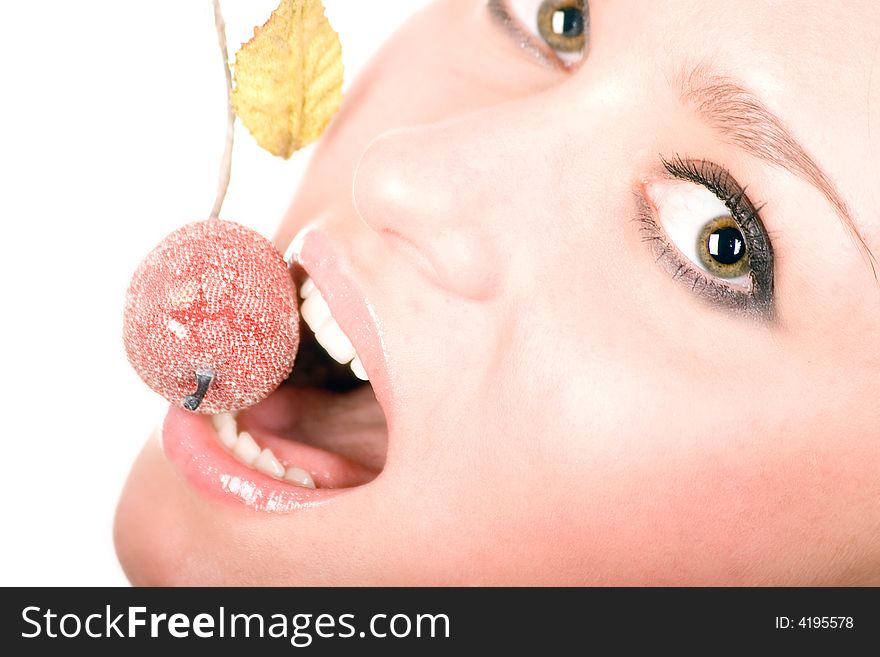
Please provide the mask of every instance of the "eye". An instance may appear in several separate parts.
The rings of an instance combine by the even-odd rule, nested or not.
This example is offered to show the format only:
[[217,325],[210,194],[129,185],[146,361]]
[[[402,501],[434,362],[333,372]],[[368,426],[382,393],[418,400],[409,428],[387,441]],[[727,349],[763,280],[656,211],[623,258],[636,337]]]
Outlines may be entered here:
[[773,284],[772,251],[769,239],[756,210],[743,190],[726,170],[708,161],[677,161],[663,163],[668,175],[645,182],[643,188],[647,203],[646,216],[641,219],[644,229],[659,251],[658,262],[663,259],[675,278],[690,282],[692,291],[724,304],[742,309],[750,308],[768,313],[771,305]]
[[489,8],[496,17],[520,42],[521,47],[531,50],[544,59],[548,59],[566,68],[570,68],[580,62],[584,53],[589,25],[589,15],[587,3],[583,0],[489,0]]
[[718,197],[703,185],[681,180],[657,180],[646,184],[645,189],[661,226],[677,249],[693,263],[703,270],[720,278],[727,279],[727,284],[750,289],[751,283],[746,241],[730,211]]
[[544,0],[540,5],[537,12],[537,32],[543,40],[559,54],[565,56],[573,54],[580,55],[584,49],[585,41],[585,23],[584,2],[576,0]]

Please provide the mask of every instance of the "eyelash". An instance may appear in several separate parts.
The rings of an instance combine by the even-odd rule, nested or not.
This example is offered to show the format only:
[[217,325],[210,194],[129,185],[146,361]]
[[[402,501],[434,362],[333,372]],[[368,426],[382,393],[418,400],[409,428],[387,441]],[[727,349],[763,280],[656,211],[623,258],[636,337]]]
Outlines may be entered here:
[[579,66],[581,62],[568,63],[562,60],[556,52],[543,40],[534,36],[528,29],[521,25],[520,21],[513,13],[507,4],[508,0],[487,0],[486,6],[493,19],[504,27],[517,41],[520,48],[527,51],[547,65],[554,67],[566,72],[570,72]]
[[[696,266],[674,246],[655,217],[650,205],[642,193],[637,194],[638,215],[636,219],[641,225],[640,230],[646,235],[642,240],[653,242],[658,264],[662,259],[674,278],[691,282],[691,291],[715,304],[740,312],[753,313],[765,319],[773,319],[773,255],[770,241],[759,215],[762,205],[756,208],[746,196],[745,189],[736,182],[727,170],[707,160],[687,160],[677,155],[670,161],[660,156],[666,173],[670,176],[704,186],[726,205],[746,242],[749,260],[751,287],[749,291],[737,290]],[[551,60],[534,38],[521,27],[507,6],[507,0],[487,0],[487,6],[494,19],[519,38],[521,48],[529,47],[546,62]],[[554,57],[556,63],[564,69],[574,68]]]
[[751,291],[743,291],[734,289],[692,263],[673,245],[660,225],[650,205],[642,193],[637,193],[638,209],[636,221],[640,223],[640,231],[644,233],[643,241],[653,243],[658,263],[662,261],[675,279],[691,282],[691,291],[712,302],[736,311],[755,313],[770,319],[773,314],[773,255],[770,241],[758,214],[762,206],[755,207],[745,193],[745,189],[736,182],[727,170],[707,160],[689,160],[677,155],[671,161],[661,157],[664,170],[670,176],[704,186],[713,193],[726,205],[744,237],[749,255]]

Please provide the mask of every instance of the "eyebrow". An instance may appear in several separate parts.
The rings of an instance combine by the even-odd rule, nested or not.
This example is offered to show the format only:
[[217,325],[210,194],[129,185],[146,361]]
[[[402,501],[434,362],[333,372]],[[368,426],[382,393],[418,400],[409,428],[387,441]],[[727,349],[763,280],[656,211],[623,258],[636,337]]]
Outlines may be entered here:
[[773,165],[784,168],[817,188],[831,204],[847,230],[867,259],[875,280],[879,280],[874,256],[858,228],[840,191],[809,154],[785,127],[782,121],[752,93],[734,79],[714,73],[702,64],[690,69],[683,70],[678,77],[677,86],[683,103],[692,106],[706,123],[718,132],[729,142],[746,152]]

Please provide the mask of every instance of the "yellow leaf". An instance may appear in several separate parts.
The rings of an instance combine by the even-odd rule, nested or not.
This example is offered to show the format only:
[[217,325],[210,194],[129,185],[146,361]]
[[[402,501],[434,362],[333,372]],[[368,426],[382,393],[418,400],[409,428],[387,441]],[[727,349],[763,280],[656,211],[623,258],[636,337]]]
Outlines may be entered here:
[[236,55],[234,70],[236,83],[232,98],[234,110],[262,148],[285,159],[320,136],[337,110],[341,102],[343,70],[339,37],[325,16],[322,0],[282,0],[264,26],[256,28],[252,39],[241,47]]

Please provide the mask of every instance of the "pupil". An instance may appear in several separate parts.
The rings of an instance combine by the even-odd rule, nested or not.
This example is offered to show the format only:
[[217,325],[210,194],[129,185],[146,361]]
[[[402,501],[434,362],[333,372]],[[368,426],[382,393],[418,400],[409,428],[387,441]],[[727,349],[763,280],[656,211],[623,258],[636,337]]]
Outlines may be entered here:
[[729,265],[737,262],[745,255],[744,240],[742,234],[738,229],[731,227],[724,227],[714,231],[709,235],[708,242],[708,252],[714,259],[723,264]]
[[556,34],[568,37],[579,37],[583,32],[583,14],[581,10],[574,7],[567,7],[557,10],[554,14],[552,20],[553,29]]

